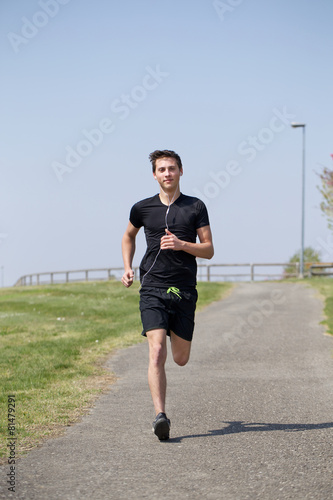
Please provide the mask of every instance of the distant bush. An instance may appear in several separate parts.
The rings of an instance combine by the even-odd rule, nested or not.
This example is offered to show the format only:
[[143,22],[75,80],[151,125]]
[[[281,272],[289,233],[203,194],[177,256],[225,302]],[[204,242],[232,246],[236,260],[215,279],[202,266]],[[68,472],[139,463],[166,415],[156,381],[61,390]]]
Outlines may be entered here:
[[[315,250],[311,247],[306,247],[304,250],[304,274],[308,272],[311,265],[317,263],[321,262],[320,253]],[[301,250],[299,250],[289,259],[289,264],[294,264],[300,261]],[[296,273],[295,265],[289,265],[284,268],[284,276],[288,278],[288,274]]]

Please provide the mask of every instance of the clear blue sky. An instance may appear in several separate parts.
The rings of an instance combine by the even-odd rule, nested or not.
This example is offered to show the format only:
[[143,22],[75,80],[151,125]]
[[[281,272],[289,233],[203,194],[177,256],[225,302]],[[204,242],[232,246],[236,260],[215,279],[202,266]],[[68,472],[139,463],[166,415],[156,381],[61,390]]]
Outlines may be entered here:
[[[1,109],[0,266],[4,267],[5,285],[10,286],[23,274],[46,271],[114,266],[122,266],[120,241],[127,224],[130,207],[137,201],[157,193],[158,187],[152,176],[148,155],[155,149],[174,149],[182,157],[184,168],[181,190],[186,194],[201,196],[207,202],[215,244],[214,263],[287,261],[301,245],[301,179],[302,129],[291,129],[290,121],[306,122],[306,209],[305,244],[320,249],[327,260],[333,260],[333,243],[320,207],[321,197],[318,191],[320,165],[332,166],[332,105],[333,3],[327,0],[227,0],[219,2],[204,0],[135,1],[81,0],[1,0],[0,11],[2,76]],[[144,250],[144,236],[141,230],[134,264],[138,264]]]

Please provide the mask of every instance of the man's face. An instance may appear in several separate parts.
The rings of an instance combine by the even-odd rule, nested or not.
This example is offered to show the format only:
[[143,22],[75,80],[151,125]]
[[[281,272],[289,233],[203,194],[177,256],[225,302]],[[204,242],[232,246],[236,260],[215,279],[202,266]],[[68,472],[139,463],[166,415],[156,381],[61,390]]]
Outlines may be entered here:
[[177,187],[179,183],[180,177],[183,173],[182,169],[179,169],[177,162],[174,158],[165,157],[160,159],[156,160],[156,168],[154,174],[153,172],[154,177],[158,182],[164,191],[168,191],[173,192]]

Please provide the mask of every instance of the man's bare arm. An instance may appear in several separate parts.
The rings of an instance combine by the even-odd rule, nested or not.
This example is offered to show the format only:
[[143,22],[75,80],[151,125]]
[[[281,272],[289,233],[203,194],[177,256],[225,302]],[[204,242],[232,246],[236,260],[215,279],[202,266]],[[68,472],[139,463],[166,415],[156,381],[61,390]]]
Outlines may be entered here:
[[214,256],[214,249],[212,241],[212,234],[209,225],[202,227],[197,229],[197,233],[200,241],[200,243],[193,243],[184,241],[177,238],[176,236],[166,229],[166,235],[161,238],[161,249],[171,249],[177,251],[181,250],[191,254],[196,257],[210,259]]
[[140,228],[136,228],[130,221],[122,239],[122,253],[124,265],[124,273],[121,280],[124,286],[128,288],[133,284],[134,273],[132,269],[132,264],[136,246],[135,244],[136,236]]

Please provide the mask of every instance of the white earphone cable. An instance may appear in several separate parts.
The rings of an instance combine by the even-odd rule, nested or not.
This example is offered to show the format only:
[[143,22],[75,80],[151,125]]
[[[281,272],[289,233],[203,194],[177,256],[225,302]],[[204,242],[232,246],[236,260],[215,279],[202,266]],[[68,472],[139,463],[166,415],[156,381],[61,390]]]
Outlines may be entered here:
[[[170,200],[169,195],[161,188],[164,193],[168,198],[169,203],[166,211],[165,218],[165,225],[168,231],[169,231],[169,227],[167,222],[167,218],[169,213],[170,207],[174,200],[176,194],[178,190],[176,190],[170,203]],[[142,288],[144,281],[144,279],[148,274],[154,266],[161,251],[161,248],[159,248],[159,250],[152,264],[148,270],[144,275],[142,278],[141,284],[141,288]]]

